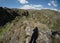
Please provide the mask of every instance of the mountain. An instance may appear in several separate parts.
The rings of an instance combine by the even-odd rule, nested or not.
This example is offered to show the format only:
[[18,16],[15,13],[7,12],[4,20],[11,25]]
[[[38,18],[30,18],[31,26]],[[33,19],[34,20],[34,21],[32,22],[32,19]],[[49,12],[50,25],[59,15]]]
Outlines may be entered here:
[[30,10],[16,9],[12,9],[8,8],[4,7],[6,8],[0,7],[0,43],[33,43],[31,42],[36,43],[60,43],[59,39],[60,41],[60,12],[52,10],[47,9],[37,10]]

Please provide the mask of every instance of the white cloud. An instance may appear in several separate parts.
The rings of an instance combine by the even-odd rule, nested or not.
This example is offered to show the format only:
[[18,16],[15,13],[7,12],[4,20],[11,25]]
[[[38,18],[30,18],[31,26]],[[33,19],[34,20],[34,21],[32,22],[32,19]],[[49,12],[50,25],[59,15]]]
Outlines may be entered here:
[[53,6],[57,6],[58,5],[54,2],[56,1],[51,1],[51,3]]
[[21,9],[32,9],[36,10],[47,9],[54,10],[60,12],[60,10],[59,10],[55,8],[45,8],[41,5],[25,5],[20,8]]
[[47,4],[50,6],[58,7],[56,6],[58,6],[56,2],[57,1],[51,1],[51,2]]
[[60,10],[59,10],[55,8],[42,8],[44,9],[48,9],[60,12]]
[[44,7],[41,5],[31,5],[38,8],[39,7]]
[[27,1],[27,0],[17,0],[22,4],[30,3]]
[[36,9],[38,10],[44,7],[41,5],[24,5],[24,6],[19,9]]
[[50,5],[52,4],[48,3],[49,6],[52,6]]
[[50,8],[48,9],[57,11],[59,10],[54,8]]

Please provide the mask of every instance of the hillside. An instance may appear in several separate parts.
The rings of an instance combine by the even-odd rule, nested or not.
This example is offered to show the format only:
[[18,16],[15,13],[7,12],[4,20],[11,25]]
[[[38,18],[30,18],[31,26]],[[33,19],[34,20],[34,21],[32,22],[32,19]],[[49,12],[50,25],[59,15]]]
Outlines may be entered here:
[[60,28],[60,12],[52,10],[47,9],[37,10],[28,10],[18,9],[14,9],[4,8],[0,7],[0,43],[29,43],[30,42],[31,43],[34,38],[35,41],[33,42],[38,43],[60,43],[59,39],[60,41],[60,32],[59,34]]

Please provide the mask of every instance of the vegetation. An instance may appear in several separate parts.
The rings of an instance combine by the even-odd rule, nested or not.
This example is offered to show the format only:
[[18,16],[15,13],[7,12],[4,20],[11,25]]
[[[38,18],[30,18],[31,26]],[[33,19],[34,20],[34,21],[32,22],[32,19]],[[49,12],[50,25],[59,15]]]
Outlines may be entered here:
[[[15,29],[19,33],[19,32],[22,33],[20,34],[21,38],[25,40],[24,38],[25,38],[26,34],[25,34],[25,28],[26,28],[27,24],[24,24],[26,22],[28,23],[28,22],[32,24],[33,24],[37,22],[47,25],[49,29],[52,29],[52,30],[60,30],[60,12],[57,11],[54,11],[54,10],[49,10],[49,9],[44,10],[43,8],[42,10],[22,10],[22,9],[9,9],[9,8],[2,8],[2,7],[0,7],[0,39],[2,37],[2,35],[6,34],[7,31],[8,31],[8,33],[11,31],[12,34],[11,35],[13,35]],[[19,36],[15,36],[18,37],[19,40]],[[32,26],[33,27],[33,25]],[[17,30],[16,29],[17,29]],[[19,31],[18,31],[19,30]],[[10,34],[9,35],[10,35]],[[23,36],[24,36],[24,37]],[[8,43],[8,42],[7,42]]]

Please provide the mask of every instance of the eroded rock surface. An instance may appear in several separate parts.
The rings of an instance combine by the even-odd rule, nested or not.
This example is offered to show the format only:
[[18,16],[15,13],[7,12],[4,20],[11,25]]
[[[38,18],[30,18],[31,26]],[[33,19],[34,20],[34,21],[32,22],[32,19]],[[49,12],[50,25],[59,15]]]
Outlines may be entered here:
[[[29,43],[33,34],[33,33],[35,34],[36,32],[34,33],[34,31],[33,30],[37,27],[38,28],[38,36],[37,36],[37,39],[35,40],[37,43],[52,43],[52,40],[51,40],[51,30],[44,24],[37,22],[36,23],[34,21],[28,21],[27,20],[23,22],[23,26],[21,26],[20,24],[16,23],[16,25],[14,25],[14,27],[11,27],[11,29],[7,31],[5,34],[3,35],[2,40],[0,42],[3,42],[3,43]],[[18,27],[21,26],[21,28]],[[17,25],[19,25],[17,26]],[[36,35],[35,36],[36,36]]]

